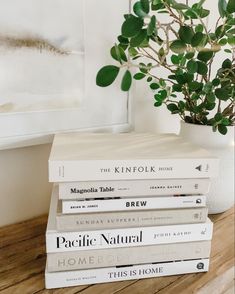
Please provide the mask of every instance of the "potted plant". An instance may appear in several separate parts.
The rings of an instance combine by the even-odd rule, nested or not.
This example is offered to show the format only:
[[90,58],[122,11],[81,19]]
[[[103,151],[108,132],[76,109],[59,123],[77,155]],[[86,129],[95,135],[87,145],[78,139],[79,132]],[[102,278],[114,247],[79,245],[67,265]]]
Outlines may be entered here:
[[[205,21],[211,12],[203,7],[205,0],[201,0],[192,5],[186,0],[184,4],[173,0],[140,0],[133,3],[132,12],[124,15],[124,19],[121,29],[121,33],[117,38],[118,42],[111,48],[110,52],[117,65],[107,65],[100,69],[97,75],[96,82],[98,86],[106,87],[112,84],[120,73],[123,73],[121,85],[121,90],[129,92],[133,80],[145,80],[153,94],[154,107],[166,107],[173,114],[179,115],[182,121],[180,135],[195,143],[207,148],[219,156],[221,163],[221,173],[219,179],[213,180],[212,191],[209,197],[209,208],[211,213],[223,212],[234,204],[233,184],[233,128],[235,120],[234,104],[235,92],[235,19],[232,15],[235,11],[235,0],[218,0],[218,8],[220,17],[216,20],[213,29],[208,29]],[[219,61],[215,62],[216,58],[222,52],[223,54],[216,69],[214,67]],[[163,78],[163,73],[162,68],[169,73]],[[134,68],[134,74],[130,69]]]

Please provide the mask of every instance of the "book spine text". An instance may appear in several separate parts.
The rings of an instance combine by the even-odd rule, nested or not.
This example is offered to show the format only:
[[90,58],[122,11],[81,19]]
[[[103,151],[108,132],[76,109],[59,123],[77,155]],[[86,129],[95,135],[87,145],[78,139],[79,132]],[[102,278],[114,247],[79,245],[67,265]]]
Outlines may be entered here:
[[78,230],[83,231],[101,229],[105,228],[108,229],[123,228],[140,227],[177,224],[198,223],[205,222],[207,218],[208,210],[206,207],[202,208],[174,209],[158,210],[136,211],[118,212],[79,214],[66,215],[60,214],[56,216],[57,222],[57,231],[74,231]]
[[77,271],[72,271],[51,273],[46,270],[45,275],[46,289],[54,288],[74,286],[90,284],[109,282],[121,281],[144,278],[148,278],[174,275],[190,273],[204,272],[208,271],[209,267],[209,259],[200,259],[196,260],[192,260],[163,263],[140,265],[131,266],[127,267],[122,267],[118,268],[116,267],[97,269],[93,269]]
[[97,200],[62,200],[62,213],[66,214],[83,213],[97,212],[118,211],[135,211],[139,210],[162,209],[189,208],[192,207],[206,207],[206,195],[194,195],[192,196],[176,196],[166,197],[168,196],[160,197],[131,198],[120,198]]
[[127,248],[103,249],[98,250],[65,252],[55,253],[49,253],[47,256],[47,267],[49,272],[76,270],[94,268],[121,266],[133,264],[142,264],[158,262],[165,262],[175,260],[185,260],[203,258],[209,258],[211,247],[211,241],[203,241],[199,242],[195,242],[172,244],[166,244],[147,246],[143,246]]
[[69,251],[86,250],[112,248],[135,246],[154,245],[168,243],[191,242],[196,241],[211,240],[213,227],[212,223],[208,221],[209,222],[204,223],[163,226],[150,227],[134,228],[128,228],[108,230],[103,230],[71,232],[59,232],[47,231],[46,236],[46,245],[47,253]]

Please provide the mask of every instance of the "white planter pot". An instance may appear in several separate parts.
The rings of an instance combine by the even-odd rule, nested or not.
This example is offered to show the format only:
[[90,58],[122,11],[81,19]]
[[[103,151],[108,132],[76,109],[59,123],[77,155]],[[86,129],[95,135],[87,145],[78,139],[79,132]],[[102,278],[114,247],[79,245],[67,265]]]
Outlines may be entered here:
[[214,214],[223,212],[227,210],[233,206],[235,201],[234,200],[234,127],[232,126],[228,127],[228,132],[226,135],[222,135],[217,132],[213,132],[210,126],[199,125],[189,124],[181,121],[181,129],[179,135],[191,142],[205,149],[206,149],[214,155],[219,158],[220,162],[220,169],[219,178],[211,178],[211,186],[207,201],[209,210],[209,214]]

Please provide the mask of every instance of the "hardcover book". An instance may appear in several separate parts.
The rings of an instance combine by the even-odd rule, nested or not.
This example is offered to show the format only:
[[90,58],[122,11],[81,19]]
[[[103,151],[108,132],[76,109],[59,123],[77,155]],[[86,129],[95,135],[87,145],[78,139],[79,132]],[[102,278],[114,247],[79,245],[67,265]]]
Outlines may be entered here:
[[185,224],[202,223],[206,221],[208,212],[208,208],[189,208],[187,209],[179,209],[157,210],[133,211],[121,212],[101,213],[79,214],[65,215],[61,214],[62,213],[57,214],[57,231],[75,231],[77,230],[82,231],[104,229],[126,228],[155,226],[166,225]]
[[193,195],[191,196],[180,196],[162,197],[128,198],[110,198],[91,200],[93,199],[81,200],[62,200],[62,213],[65,214],[87,213],[119,211],[136,211],[140,210],[161,209],[189,208],[196,207],[206,207],[206,195]]
[[170,243],[191,242],[196,241],[211,240],[212,236],[213,226],[212,222],[208,218],[206,223],[187,224],[144,227],[131,228],[113,229],[92,230],[84,231],[79,230],[67,232],[58,232],[56,225],[56,220],[57,206],[53,204],[53,200],[52,198],[46,234],[46,245],[47,253],[69,251],[86,250],[103,249],[107,248],[108,249],[121,247],[138,246],[164,244]]
[[158,262],[165,262],[175,260],[184,260],[204,258],[209,258],[211,247],[211,241],[203,241],[199,242],[193,242],[185,243],[169,244],[146,246],[133,247],[109,249],[75,251],[69,252],[51,253],[47,254],[47,268],[49,272],[65,271],[107,267],[121,266],[133,264],[142,264]]
[[218,176],[218,160],[208,152],[187,142],[178,136],[174,135],[139,134],[135,133],[117,134],[104,134],[69,133],[65,134],[59,134],[55,136],[49,160],[49,182],[89,181],[110,180],[152,179],[175,178],[206,178]]
[[190,273],[197,273],[204,272],[208,271],[209,267],[209,259],[195,259],[197,260],[176,261],[152,264],[136,265],[120,267],[114,267],[94,269],[80,270],[67,271],[61,272],[49,272],[46,268],[45,276],[46,289],[74,286],[108,282],[122,281],[135,279],[146,278],[175,275]]
[[125,197],[150,196],[178,195],[191,194],[204,194],[208,193],[210,184],[210,178],[202,178],[200,179],[175,179],[133,180],[107,181],[95,181],[79,182],[59,183],[59,199],[68,200],[76,199],[76,200],[92,198]]

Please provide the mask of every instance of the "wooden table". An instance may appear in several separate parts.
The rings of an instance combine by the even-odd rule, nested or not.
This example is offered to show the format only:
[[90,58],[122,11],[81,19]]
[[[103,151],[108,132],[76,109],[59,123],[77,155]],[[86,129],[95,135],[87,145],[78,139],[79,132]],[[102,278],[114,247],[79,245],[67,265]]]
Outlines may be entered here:
[[214,223],[214,234],[213,238],[210,271],[206,273],[191,274],[141,280],[136,280],[95,285],[74,287],[54,290],[45,290],[44,285],[44,271],[46,258],[45,253],[45,233],[47,216],[40,217],[24,222],[6,227],[0,228],[0,294],[56,293],[60,294],[64,293],[69,294],[75,293],[90,294],[109,294],[113,293],[124,294],[150,294],[155,293],[164,294],[184,294],[194,293],[203,294],[233,294],[234,270],[234,210],[232,209],[225,213],[218,215],[210,216]]

